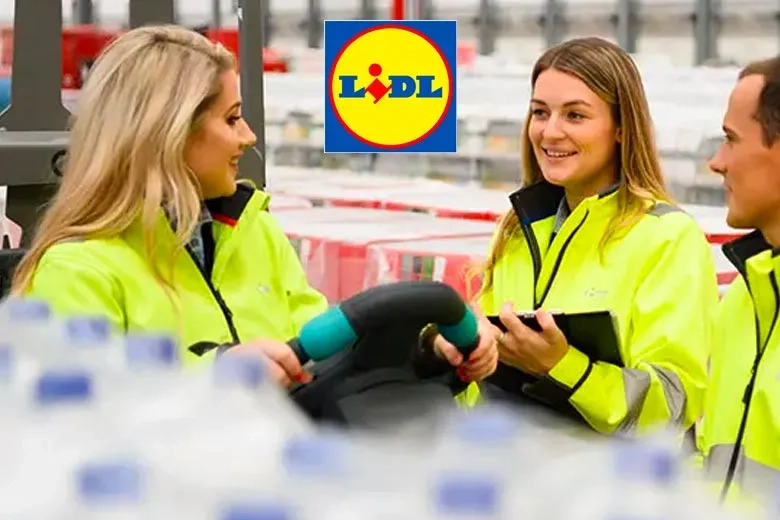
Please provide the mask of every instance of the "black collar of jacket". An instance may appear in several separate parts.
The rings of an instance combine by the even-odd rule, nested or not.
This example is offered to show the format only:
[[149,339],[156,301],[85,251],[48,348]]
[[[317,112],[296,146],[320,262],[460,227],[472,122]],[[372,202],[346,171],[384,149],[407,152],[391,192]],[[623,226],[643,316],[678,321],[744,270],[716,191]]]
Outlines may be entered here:
[[238,184],[236,192],[230,196],[206,200],[205,203],[214,220],[233,225],[238,221],[253,195],[254,195],[255,189],[247,185],[242,184]]
[[756,230],[723,245],[722,250],[724,254],[740,273],[744,278],[746,271],[746,263],[748,259],[761,253],[767,250],[772,250],[772,255],[776,256],[780,255],[780,248],[773,248],[766,240],[760,230]]
[[[509,196],[511,205],[521,222],[527,225],[555,215],[565,194],[564,188],[545,181],[540,181],[513,192]],[[615,184],[599,194],[599,198],[605,197],[615,192],[620,184]]]

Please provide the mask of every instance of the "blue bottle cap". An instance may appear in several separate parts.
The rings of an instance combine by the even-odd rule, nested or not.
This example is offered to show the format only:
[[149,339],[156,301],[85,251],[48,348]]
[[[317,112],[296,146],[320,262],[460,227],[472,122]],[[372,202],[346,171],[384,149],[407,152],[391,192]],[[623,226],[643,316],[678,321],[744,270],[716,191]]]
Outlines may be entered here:
[[143,497],[143,471],[137,464],[118,462],[86,463],[77,470],[77,483],[79,495],[82,500],[89,502],[104,502],[108,501],[137,502]]
[[178,361],[177,348],[175,340],[169,336],[152,334],[130,334],[125,339],[125,350],[126,360],[129,366],[135,368],[140,367],[157,366],[161,365],[168,366],[176,365]]
[[508,411],[496,408],[487,408],[471,410],[462,416],[455,425],[455,430],[457,437],[466,442],[485,444],[500,443],[510,441],[517,435],[519,420]]
[[217,385],[223,386],[229,386],[236,385],[251,388],[256,388],[265,380],[266,370],[266,366],[263,360],[256,356],[245,354],[229,354],[218,357],[214,365],[214,380]]
[[35,321],[48,320],[52,315],[51,308],[48,303],[42,300],[19,298],[10,298],[5,303],[9,316],[12,320],[19,321]]
[[312,436],[296,436],[288,439],[283,448],[282,459],[285,470],[291,474],[298,475],[321,476],[333,476],[343,474],[347,467],[347,447],[343,441],[335,437],[326,435],[316,435]]
[[673,452],[662,447],[641,444],[637,441],[616,448],[616,471],[619,477],[628,479],[661,483],[668,483],[674,480],[679,470],[679,461]]
[[68,319],[65,324],[67,338],[74,344],[78,345],[91,344],[97,344],[108,341],[111,335],[111,324],[105,317],[99,316],[81,316]]
[[89,374],[80,371],[58,372],[53,371],[42,374],[37,381],[35,391],[35,396],[37,403],[45,405],[76,401],[86,401],[92,396],[92,380]]
[[500,506],[501,488],[497,480],[490,477],[472,475],[445,476],[438,481],[436,491],[436,502],[437,510],[444,514],[468,514],[491,515],[497,513]]
[[293,515],[288,507],[281,503],[247,502],[241,503],[232,503],[227,505],[223,510],[220,516],[220,520],[292,520]]
[[8,380],[13,374],[13,354],[11,346],[0,342],[0,381]]

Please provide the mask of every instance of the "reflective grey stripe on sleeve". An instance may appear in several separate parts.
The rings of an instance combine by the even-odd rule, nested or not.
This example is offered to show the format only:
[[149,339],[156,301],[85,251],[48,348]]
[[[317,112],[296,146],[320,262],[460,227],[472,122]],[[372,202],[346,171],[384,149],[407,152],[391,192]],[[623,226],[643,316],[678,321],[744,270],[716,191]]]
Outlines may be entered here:
[[669,421],[671,425],[678,425],[682,424],[684,417],[687,396],[678,375],[674,371],[661,367],[653,366],[653,369],[656,373],[662,385],[669,414]]
[[[623,368],[623,375],[627,414],[616,430],[621,433],[632,433],[636,431],[641,413],[651,382],[651,376],[647,371],[629,368]],[[658,377],[663,389],[669,414],[669,421],[671,425],[681,424],[684,414],[686,396],[681,382],[677,374],[668,369],[650,365]]]
[[[740,448],[732,486],[738,486],[741,490],[753,494],[771,496],[775,493],[777,484],[780,480],[780,471],[771,467],[746,457],[743,449]],[[724,483],[728,470],[734,448],[734,444],[722,444],[711,447],[707,456],[704,461],[704,470],[706,478],[712,482]]]

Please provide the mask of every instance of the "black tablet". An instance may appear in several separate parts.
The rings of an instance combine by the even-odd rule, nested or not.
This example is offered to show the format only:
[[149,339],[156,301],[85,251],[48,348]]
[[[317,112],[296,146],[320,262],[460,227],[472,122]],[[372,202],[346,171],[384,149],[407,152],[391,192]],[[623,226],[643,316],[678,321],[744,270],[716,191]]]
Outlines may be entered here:
[[[620,351],[620,342],[616,317],[609,310],[574,313],[551,312],[556,323],[568,340],[570,344],[585,354],[593,361],[600,361],[623,367],[624,365]],[[533,330],[541,331],[534,312],[517,313],[518,318],[527,326]],[[488,320],[501,330],[506,331],[498,316],[487,316]]]

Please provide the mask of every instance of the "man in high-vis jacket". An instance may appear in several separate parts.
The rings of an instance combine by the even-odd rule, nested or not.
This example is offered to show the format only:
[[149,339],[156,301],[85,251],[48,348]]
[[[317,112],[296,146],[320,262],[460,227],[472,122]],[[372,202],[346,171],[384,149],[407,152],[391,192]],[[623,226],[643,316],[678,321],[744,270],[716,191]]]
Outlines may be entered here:
[[704,470],[728,502],[739,496],[763,503],[780,488],[780,335],[777,330],[780,308],[780,57],[750,64],[742,71],[730,97],[723,123],[724,141],[710,163],[711,170],[723,176],[728,208],[727,221],[731,227],[756,230],[724,247],[725,254],[741,274],[723,297],[715,324],[717,342],[712,351],[710,380],[705,402],[704,415],[698,433],[698,445],[704,460]]

